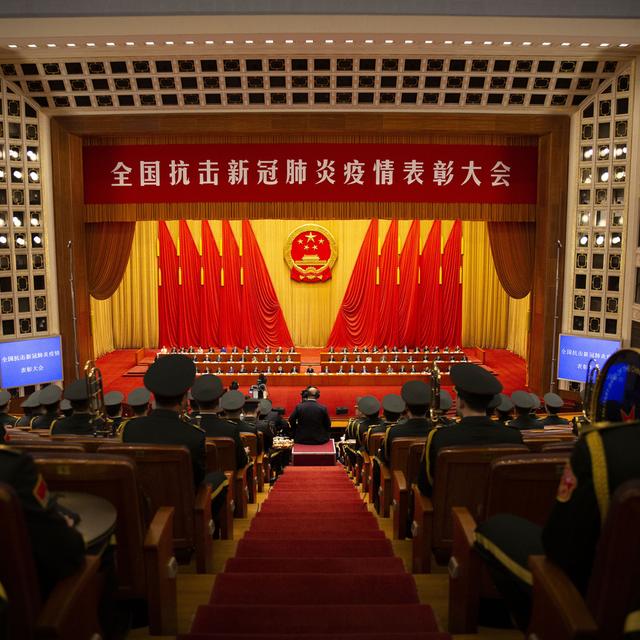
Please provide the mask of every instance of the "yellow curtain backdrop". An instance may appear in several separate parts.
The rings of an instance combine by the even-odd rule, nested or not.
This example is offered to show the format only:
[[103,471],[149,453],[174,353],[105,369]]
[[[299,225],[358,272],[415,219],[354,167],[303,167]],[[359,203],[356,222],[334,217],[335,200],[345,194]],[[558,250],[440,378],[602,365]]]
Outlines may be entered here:
[[[252,220],[251,225],[262,252],[294,343],[304,347],[319,347],[325,345],[346,289],[370,220],[325,220],[321,223],[334,235],[338,249],[338,258],[332,271],[332,279],[324,283],[309,285],[292,280],[283,255],[286,240],[290,233],[308,221],[301,220]],[[528,341],[529,299],[511,300],[501,286],[494,268],[485,222],[463,222],[463,281],[462,344],[492,348],[508,348],[526,357]],[[137,222],[130,260],[121,284],[112,297],[106,301],[91,300],[93,340],[96,356],[121,348],[156,347],[158,338],[158,313],[157,222]],[[201,252],[201,221],[187,221],[197,247]],[[399,226],[398,252],[402,248],[411,224],[411,220],[400,220]],[[208,221],[220,251],[221,249],[221,221]],[[420,223],[420,245],[422,249],[433,222],[426,220]],[[168,228],[179,251],[179,221],[167,221]],[[390,225],[390,220],[379,220],[379,250]],[[443,249],[452,227],[453,221],[443,221],[441,245]],[[241,221],[231,221],[232,229],[242,252]]]

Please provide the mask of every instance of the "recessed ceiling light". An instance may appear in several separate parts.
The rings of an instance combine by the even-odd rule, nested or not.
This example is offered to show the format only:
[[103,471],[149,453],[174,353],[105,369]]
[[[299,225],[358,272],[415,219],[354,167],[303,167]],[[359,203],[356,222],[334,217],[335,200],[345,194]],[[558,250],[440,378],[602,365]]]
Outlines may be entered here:
[[234,40],[225,40],[225,44],[231,45],[234,44]]
[[287,39],[286,41],[285,39],[285,44],[292,44],[295,42],[291,39]]
[[76,47],[76,44],[74,43],[67,43],[66,47],[72,47],[70,48]]
[[252,40],[245,40],[245,44],[252,44],[255,42]]
[[622,47],[626,47],[631,46],[627,43],[621,43],[617,46]]
[[155,44],[155,42],[153,41],[147,41],[146,40],[145,45],[150,46],[154,46]]
[[205,43],[207,45],[213,45],[214,43],[214,41],[212,40],[206,40]]
[[561,46],[565,47],[570,46],[571,43],[569,42],[563,42],[562,41]]
[[586,47],[590,46],[590,43],[586,42],[584,42],[579,45],[582,47]]
[[602,43],[598,46],[603,47],[609,47],[610,45],[610,43]]
[[473,44],[473,41],[471,40],[466,40],[462,43],[465,45],[469,45]]
[[113,42],[106,42],[106,46],[110,46],[111,47],[115,46],[115,43]]
[[549,41],[545,42],[542,42],[542,46],[550,46],[551,44],[551,42],[547,42]]
[[94,47],[97,45],[93,42],[89,42],[85,44],[87,45],[85,46],[90,47]]
[[313,44],[314,42],[314,40],[312,39],[306,39],[305,42],[307,44]]
[[168,45],[173,45],[174,43],[174,41],[165,41],[165,44]]
[[185,45],[193,45],[194,43],[194,41],[190,40],[186,41],[185,40]]
[[54,43],[49,43],[48,42],[47,47],[51,48],[55,48],[57,45]]
[[486,45],[492,45],[493,43],[492,41],[488,40],[489,41],[484,41],[483,44]]
[[523,43],[522,41],[522,46],[529,46],[533,43],[529,41],[524,41]]
[[446,40],[445,39],[444,44],[449,45],[453,44],[453,41],[451,40]]
[[404,44],[412,44],[415,42],[412,40],[406,40],[405,39]]
[[394,40],[390,39],[385,39],[385,44],[393,44],[394,42]]
[[27,45],[30,48],[37,48],[37,44],[34,44],[32,43]]
[[18,48],[18,45],[14,44],[9,44],[8,47],[11,48]]
[[365,44],[373,44],[374,40],[372,39],[365,39]]
[[354,40],[352,39],[347,39],[346,41],[345,39],[345,44],[353,44],[354,42]]
[[275,42],[271,39],[267,39],[269,40],[265,40],[265,44],[272,44]]
[[433,40],[426,40],[425,39],[424,44],[432,44],[433,42]]
[[334,42],[334,40],[332,39],[325,39],[325,44],[333,44]]
[[128,41],[124,43],[126,44],[124,45],[129,46],[135,46],[135,42],[129,41]]
[[503,41],[503,43],[501,43],[505,46],[509,46],[512,45],[512,41]]

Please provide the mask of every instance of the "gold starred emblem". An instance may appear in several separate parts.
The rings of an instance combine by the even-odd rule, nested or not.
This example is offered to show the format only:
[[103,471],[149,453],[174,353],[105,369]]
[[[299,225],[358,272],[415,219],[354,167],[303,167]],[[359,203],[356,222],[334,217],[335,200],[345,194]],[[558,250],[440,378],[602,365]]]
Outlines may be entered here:
[[337,246],[334,238],[327,229],[315,224],[306,224],[296,229],[289,235],[284,248],[284,258],[291,271],[291,278],[299,282],[310,283],[323,282],[331,278],[331,269],[337,258]]

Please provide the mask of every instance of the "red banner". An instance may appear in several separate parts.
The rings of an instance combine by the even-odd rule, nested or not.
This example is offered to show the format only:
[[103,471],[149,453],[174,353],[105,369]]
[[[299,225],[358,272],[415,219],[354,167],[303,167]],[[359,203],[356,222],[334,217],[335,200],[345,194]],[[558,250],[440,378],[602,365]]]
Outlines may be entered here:
[[376,202],[454,202],[535,204],[537,191],[537,147],[473,145],[367,144],[242,144],[204,145],[128,145],[84,147],[84,191],[86,204],[106,204],[180,202],[269,202],[273,201]]

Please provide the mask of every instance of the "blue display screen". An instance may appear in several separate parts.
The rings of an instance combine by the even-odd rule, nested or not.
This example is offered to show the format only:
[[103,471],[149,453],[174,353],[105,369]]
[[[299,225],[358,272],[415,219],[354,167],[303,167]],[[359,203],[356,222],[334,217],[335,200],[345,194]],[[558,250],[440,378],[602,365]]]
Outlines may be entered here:
[[585,383],[589,360],[594,359],[601,369],[609,357],[620,348],[620,341],[609,340],[561,334],[559,338],[558,363],[558,379]]
[[5,342],[0,342],[0,388],[11,388],[59,381],[63,379],[62,366],[61,336]]

